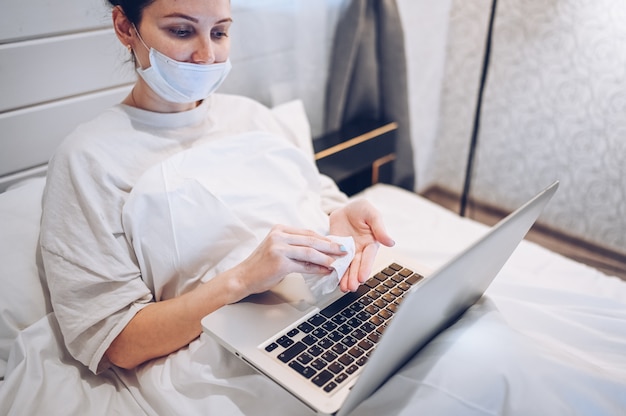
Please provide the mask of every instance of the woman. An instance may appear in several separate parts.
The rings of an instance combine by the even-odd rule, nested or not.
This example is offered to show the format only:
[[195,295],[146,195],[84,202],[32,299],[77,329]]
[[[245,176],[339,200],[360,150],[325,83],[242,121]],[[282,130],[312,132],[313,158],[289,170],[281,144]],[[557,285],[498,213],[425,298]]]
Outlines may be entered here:
[[[114,31],[134,58],[139,79],[124,102],[75,130],[62,145],[50,164],[42,219],[41,248],[54,311],[70,354],[97,373],[112,367],[130,369],[176,352],[199,337],[202,317],[225,305],[274,287],[288,273],[328,275],[336,258],[345,255],[345,249],[324,234],[354,237],[356,255],[340,283],[342,291],[355,290],[368,276],[379,244],[394,245],[374,208],[364,201],[345,204],[335,187],[320,177],[311,161],[300,156],[266,108],[245,98],[212,94],[230,71],[229,52],[230,4],[228,0],[153,0],[137,1],[111,0]],[[247,194],[257,192],[248,185],[253,178],[235,179],[241,170],[256,168],[268,187],[265,197],[256,199],[269,216],[249,212]],[[239,163],[232,151],[253,149],[255,145],[268,151],[247,152],[250,163]]]

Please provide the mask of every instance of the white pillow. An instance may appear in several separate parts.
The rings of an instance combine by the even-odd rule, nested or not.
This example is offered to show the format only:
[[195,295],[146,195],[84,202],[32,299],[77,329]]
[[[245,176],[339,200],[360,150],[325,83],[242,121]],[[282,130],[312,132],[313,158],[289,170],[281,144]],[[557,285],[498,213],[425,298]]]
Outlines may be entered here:
[[296,145],[314,160],[314,152],[312,142],[312,136],[311,129],[304,105],[301,100],[293,100],[273,107],[271,111],[283,127],[290,132],[296,141]]
[[37,264],[37,256],[42,194],[46,178],[35,178],[0,194],[0,378],[4,376],[10,347],[19,332],[50,312],[47,289],[42,286],[39,276]]

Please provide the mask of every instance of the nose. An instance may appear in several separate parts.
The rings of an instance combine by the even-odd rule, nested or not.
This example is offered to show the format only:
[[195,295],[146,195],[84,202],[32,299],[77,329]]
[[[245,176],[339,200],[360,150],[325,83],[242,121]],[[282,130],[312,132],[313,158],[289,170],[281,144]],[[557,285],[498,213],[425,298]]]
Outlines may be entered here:
[[215,54],[211,39],[207,39],[203,37],[199,38],[195,49],[191,56],[191,62],[199,64],[211,64],[215,62]]

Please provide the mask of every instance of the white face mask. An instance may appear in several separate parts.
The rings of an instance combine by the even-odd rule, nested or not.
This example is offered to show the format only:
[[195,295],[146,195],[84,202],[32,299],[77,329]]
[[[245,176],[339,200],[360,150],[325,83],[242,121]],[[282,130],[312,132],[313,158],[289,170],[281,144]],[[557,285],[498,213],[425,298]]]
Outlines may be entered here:
[[230,72],[231,66],[230,60],[220,63],[206,65],[181,62],[175,60],[146,45],[136,29],[135,29],[141,41],[149,52],[150,67],[145,69],[138,67],[137,72],[153,91],[166,101],[178,103],[189,103],[205,99],[219,87]]

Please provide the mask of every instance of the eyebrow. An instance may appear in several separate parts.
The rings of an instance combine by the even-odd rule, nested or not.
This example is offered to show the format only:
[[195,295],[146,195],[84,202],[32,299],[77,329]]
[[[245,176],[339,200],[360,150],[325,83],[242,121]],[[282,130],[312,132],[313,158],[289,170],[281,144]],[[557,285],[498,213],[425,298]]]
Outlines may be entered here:
[[[163,17],[168,18],[182,18],[186,20],[188,20],[192,22],[197,23],[200,21],[194,17],[180,13],[173,13],[165,16]],[[232,22],[233,20],[232,18],[228,17],[229,18],[224,18],[216,22],[215,24],[219,24],[228,22]]]

